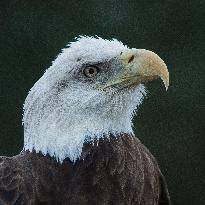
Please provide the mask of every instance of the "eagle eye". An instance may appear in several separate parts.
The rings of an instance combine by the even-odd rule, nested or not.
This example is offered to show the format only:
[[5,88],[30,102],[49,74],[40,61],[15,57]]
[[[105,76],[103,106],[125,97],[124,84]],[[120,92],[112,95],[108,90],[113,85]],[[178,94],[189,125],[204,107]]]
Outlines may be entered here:
[[83,73],[86,77],[91,78],[95,77],[98,73],[99,72],[99,68],[95,66],[86,66],[88,67],[84,68]]

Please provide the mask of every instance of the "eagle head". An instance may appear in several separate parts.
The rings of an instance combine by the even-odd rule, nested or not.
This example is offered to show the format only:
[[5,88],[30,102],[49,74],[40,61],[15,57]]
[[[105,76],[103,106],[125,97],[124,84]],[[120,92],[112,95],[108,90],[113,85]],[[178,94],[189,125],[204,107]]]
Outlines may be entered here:
[[23,121],[24,127],[24,149],[49,154],[62,162],[67,157],[74,161],[79,158],[82,150],[83,143],[88,140],[98,139],[103,136],[109,136],[109,134],[132,133],[132,117],[146,94],[145,88],[142,83],[158,78],[161,78],[167,90],[169,83],[169,74],[166,66],[162,59],[153,52],[142,49],[130,49],[122,43],[115,39],[111,40],[107,40],[97,37],[89,37],[81,36],[68,45],[57,57],[39,80],[34,85],[30,91],[25,101]]

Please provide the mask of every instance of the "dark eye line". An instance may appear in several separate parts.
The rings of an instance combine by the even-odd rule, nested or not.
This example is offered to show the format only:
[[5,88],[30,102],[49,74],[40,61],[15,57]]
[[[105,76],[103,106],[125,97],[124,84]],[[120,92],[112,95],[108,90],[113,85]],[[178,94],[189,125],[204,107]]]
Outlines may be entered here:
[[99,72],[101,70],[98,65],[100,64],[96,65],[98,64],[88,64],[84,66],[83,70],[85,70],[87,68],[93,68],[97,70]]
[[94,67],[98,69],[99,69],[99,66],[103,64],[101,63],[96,63],[94,64],[84,64],[83,66],[84,68],[89,67]]
[[94,64],[96,65],[89,65],[86,67],[93,67],[98,68],[98,65]]

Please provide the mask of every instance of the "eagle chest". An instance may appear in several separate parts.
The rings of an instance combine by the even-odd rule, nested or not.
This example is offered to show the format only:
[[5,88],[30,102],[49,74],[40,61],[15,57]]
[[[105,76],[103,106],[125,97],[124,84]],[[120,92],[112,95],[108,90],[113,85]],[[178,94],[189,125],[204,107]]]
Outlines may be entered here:
[[[113,204],[138,204],[143,197],[145,187],[148,197],[150,192],[155,192],[157,197],[159,190],[155,190],[158,182],[157,177],[157,171],[154,164],[146,153],[143,154],[142,147],[140,147],[135,139],[129,136],[125,136],[120,138],[109,138],[100,139],[98,143],[85,143],[82,152],[82,159],[78,160],[74,163],[69,160],[65,160],[63,164],[58,166],[58,172],[57,172],[60,185],[59,192],[61,198],[59,203],[64,204],[74,204],[78,205],[89,204],[101,205],[106,204],[106,205]],[[150,182],[146,184],[146,180]]]

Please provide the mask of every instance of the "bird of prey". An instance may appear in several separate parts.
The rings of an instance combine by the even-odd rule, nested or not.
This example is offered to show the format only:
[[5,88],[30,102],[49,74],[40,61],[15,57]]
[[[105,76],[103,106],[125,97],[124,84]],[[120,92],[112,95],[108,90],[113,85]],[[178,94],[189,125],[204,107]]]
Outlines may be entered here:
[[143,49],[129,48],[116,39],[107,40],[97,37],[79,36],[60,53],[43,75],[32,87],[25,101],[23,118],[24,132],[24,148],[19,155],[11,157],[0,156],[0,205],[7,205],[112,205],[170,205],[170,200],[166,182],[155,159],[146,147],[135,136],[133,132],[132,118],[146,94],[145,83],[154,79],[161,78],[167,90],[169,83],[169,73],[163,60],[154,52]]

